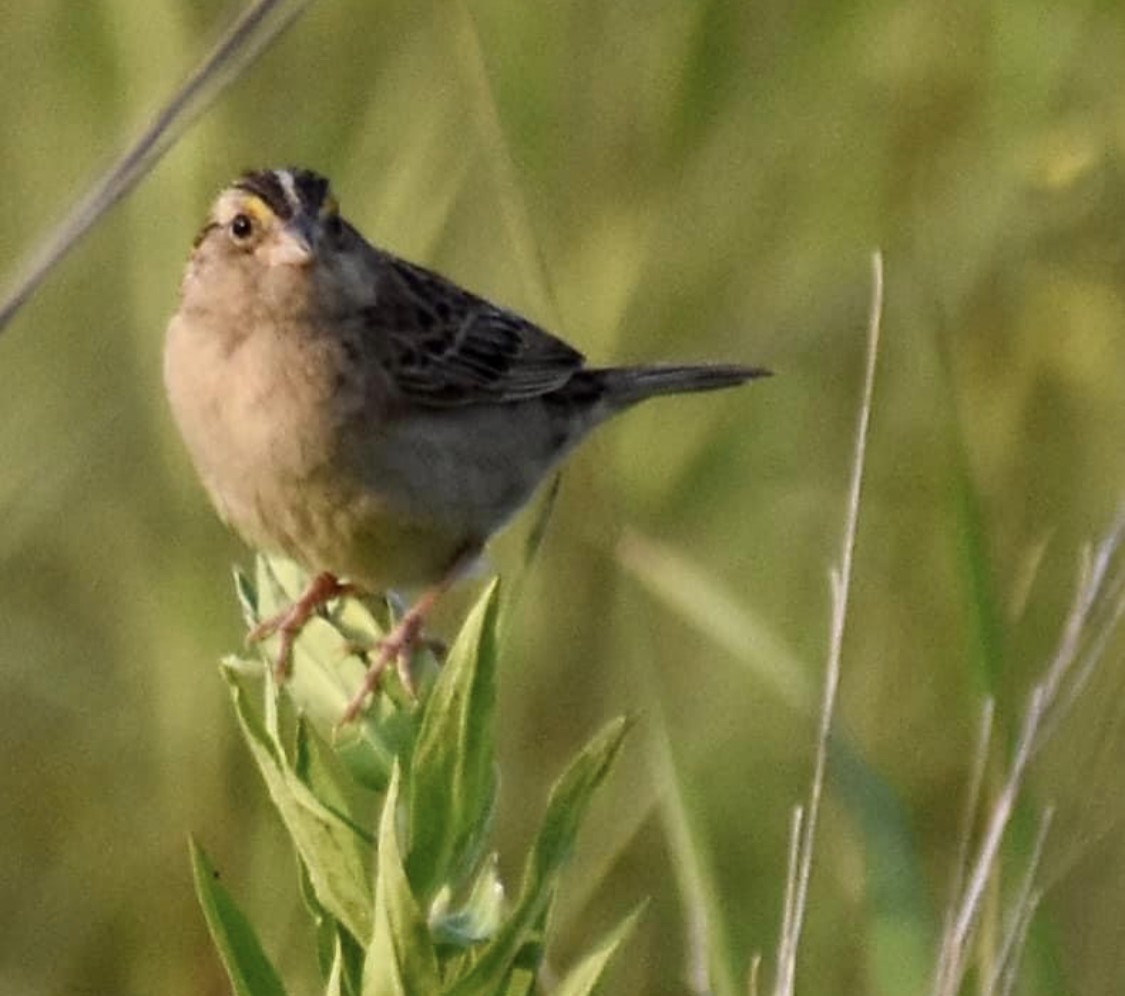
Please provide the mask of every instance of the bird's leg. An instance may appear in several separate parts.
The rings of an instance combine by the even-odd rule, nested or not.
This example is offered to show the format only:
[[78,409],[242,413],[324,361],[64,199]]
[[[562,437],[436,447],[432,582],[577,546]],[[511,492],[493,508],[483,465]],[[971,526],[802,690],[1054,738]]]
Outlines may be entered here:
[[389,633],[379,643],[376,653],[365,674],[358,690],[348,704],[339,722],[341,726],[351,722],[358,716],[368,696],[378,687],[383,671],[393,659],[396,663],[396,669],[404,687],[410,695],[415,695],[414,683],[410,668],[411,651],[418,641],[426,617],[440,597],[448,587],[449,582],[444,581],[427,590],[402,617]]
[[440,598],[476,558],[479,548],[475,546],[458,555],[443,577],[421,595],[386,636],[379,643],[376,655],[370,664],[358,689],[348,704],[338,724],[342,726],[351,722],[359,715],[368,696],[378,687],[383,671],[393,659],[396,663],[396,669],[403,686],[412,697],[415,693],[414,682],[410,667],[412,650],[422,640],[421,631],[427,617]]
[[330,572],[322,572],[313,578],[299,597],[286,609],[274,616],[261,622],[251,630],[247,637],[247,643],[259,642],[275,634],[280,634],[280,645],[274,668],[275,679],[280,683],[285,681],[291,669],[291,652],[296,637],[314,612],[333,598],[353,593],[356,589],[353,585],[341,582]]
[[[413,645],[413,650],[424,650],[433,655],[438,662],[444,659],[448,651],[448,646],[441,638],[422,631],[418,635]],[[391,618],[401,618],[410,609],[410,604],[403,599],[401,595],[393,590],[388,590],[384,595],[391,613]],[[364,650],[371,650],[367,646]]]

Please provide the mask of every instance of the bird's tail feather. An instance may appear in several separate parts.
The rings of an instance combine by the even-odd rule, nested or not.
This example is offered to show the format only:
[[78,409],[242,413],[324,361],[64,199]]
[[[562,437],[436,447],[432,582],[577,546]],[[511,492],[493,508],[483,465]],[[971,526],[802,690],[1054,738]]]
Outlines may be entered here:
[[597,371],[604,388],[604,399],[611,410],[619,410],[658,395],[707,391],[734,387],[753,379],[771,375],[766,369],[733,364],[702,364],[698,365],[651,365],[608,368]]

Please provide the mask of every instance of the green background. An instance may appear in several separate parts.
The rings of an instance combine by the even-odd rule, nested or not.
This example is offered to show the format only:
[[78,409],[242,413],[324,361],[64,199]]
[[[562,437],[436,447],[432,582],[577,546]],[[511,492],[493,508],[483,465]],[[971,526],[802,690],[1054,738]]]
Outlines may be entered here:
[[[693,926],[703,902],[722,926],[711,939],[734,980],[777,942],[790,807],[806,792],[829,614],[827,570],[837,556],[862,370],[871,250],[885,252],[887,303],[839,710],[848,750],[831,769],[797,983],[801,993],[926,992],[981,701],[996,695],[1000,744],[1012,737],[1027,688],[1051,654],[1072,588],[1080,545],[1105,529],[1122,495],[1125,373],[1125,7],[1111,3],[560,0],[551,3],[318,0],[53,274],[0,341],[0,993],[225,993],[193,893],[185,837],[197,834],[255,922],[293,992],[311,991],[314,963],[290,849],[239,738],[215,661],[242,640],[228,566],[250,558],[213,517],[176,437],[161,394],[161,340],[190,243],[215,192],[244,168],[300,164],[331,175],[345,215],[372,239],[529,315],[601,362],[719,358],[768,365],[778,376],[734,393],[652,403],[602,431],[569,462],[546,539],[516,609],[500,668],[501,867],[514,876],[551,778],[602,720],[624,711],[640,717],[570,869],[551,960],[561,966],[646,895],[653,902],[614,974],[614,993],[692,993]],[[9,274],[156,110],[239,9],[232,3],[41,0],[9,6],[0,38],[1,272]],[[1048,889],[1026,957],[1020,993],[1119,993],[1125,976],[1125,868],[1121,646],[1117,645],[1035,769],[1010,857],[1014,880],[1039,806],[1058,805],[1042,873]],[[516,574],[530,515],[494,545],[490,569]],[[449,599],[434,628],[452,633],[479,580]]]

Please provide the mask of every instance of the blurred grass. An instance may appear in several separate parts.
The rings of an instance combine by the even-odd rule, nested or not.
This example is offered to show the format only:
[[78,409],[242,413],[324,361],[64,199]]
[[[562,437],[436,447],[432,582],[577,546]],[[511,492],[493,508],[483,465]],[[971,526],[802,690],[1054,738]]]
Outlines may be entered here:
[[[885,248],[888,302],[839,713],[857,757],[880,778],[888,809],[849,802],[847,769],[832,773],[797,984],[804,992],[886,992],[895,970],[871,957],[896,887],[935,909],[944,893],[982,690],[998,695],[998,731],[1010,731],[1026,688],[1053,644],[1072,587],[1076,548],[1108,522],[1125,481],[1125,62],[1125,10],[1106,4],[879,2],[841,6],[722,0],[535,4],[320,0],[65,262],[0,339],[0,667],[6,702],[0,831],[0,992],[223,993],[194,900],[182,840],[196,830],[221,868],[239,868],[240,893],[287,979],[312,959],[294,899],[294,862],[236,739],[213,662],[240,638],[225,571],[242,553],[206,508],[163,408],[160,341],[190,241],[215,190],[245,166],[302,163],[331,174],[347,215],[374,239],[551,324],[598,361],[722,357],[771,365],[779,376],[741,393],[646,406],[589,443],[571,463],[500,665],[501,853],[523,853],[541,786],[601,720],[658,694],[689,824],[714,881],[737,973],[776,940],[789,805],[804,793],[814,723],[725,639],[653,594],[617,560],[623,539],[644,535],[692,566],[785,649],[793,688],[816,687],[828,616],[826,570],[838,537],[860,368],[870,248]],[[227,2],[133,4],[50,0],[11,7],[0,49],[11,85],[0,92],[6,182],[0,185],[0,265],[7,274],[187,71],[238,7]],[[1123,972],[1117,926],[1125,916],[1120,647],[1036,770],[1037,795],[1060,803],[1044,861],[1049,890],[1020,992],[1115,992]],[[686,955],[675,851],[658,816],[661,787],[640,749],[608,784],[564,896],[562,965],[647,894],[654,898],[615,976],[617,992],[682,993]],[[913,835],[904,873],[865,818],[899,812]],[[530,515],[495,547],[494,563],[513,571]]]

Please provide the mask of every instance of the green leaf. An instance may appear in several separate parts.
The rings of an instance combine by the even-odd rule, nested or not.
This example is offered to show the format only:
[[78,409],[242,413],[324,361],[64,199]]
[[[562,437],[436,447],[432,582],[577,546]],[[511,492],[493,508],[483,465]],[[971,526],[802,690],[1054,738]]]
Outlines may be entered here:
[[327,981],[329,988],[339,985],[342,996],[359,996],[364,958],[364,950],[353,937],[321,904],[316,894],[304,862],[298,859],[300,894],[315,926],[317,956],[321,977]]
[[336,921],[318,900],[304,862],[298,856],[298,874],[299,890],[303,901],[314,923],[318,964],[322,978],[328,978],[332,972],[338,949],[338,926]]
[[307,785],[321,803],[333,811],[370,845],[374,845],[374,837],[367,828],[373,823],[376,795],[358,786],[338,756],[310,724],[299,716],[296,731],[296,749],[293,762],[293,769],[302,782]]
[[332,960],[325,991],[326,996],[346,996],[351,991],[345,987],[344,955],[338,934],[335,941]]
[[233,571],[236,593],[243,617],[248,626],[254,626],[260,618],[258,604],[257,584],[240,568],[235,567]]
[[596,990],[619,947],[632,932],[646,904],[641,904],[628,915],[593,948],[571,971],[553,991],[553,996],[591,996]]
[[654,734],[649,741],[658,796],[660,800],[659,812],[671,861],[669,867],[680,895],[686,921],[692,923],[705,941],[707,979],[711,991],[718,996],[732,996],[742,990],[734,965],[735,957],[724,903],[712,860],[698,827],[698,821],[685,797],[685,780],[673,752],[666,716],[658,698],[653,694],[650,707],[654,720],[652,727]]
[[375,926],[365,963],[362,996],[419,996],[440,992],[440,977],[436,955],[426,920],[414,897],[403,864],[396,827],[399,806],[400,770],[396,764],[380,822],[378,849],[378,875],[375,900]]
[[534,996],[536,981],[536,972],[524,970],[517,968],[512,974],[506,987],[503,991],[503,996]]
[[409,776],[409,831],[408,874],[425,906],[444,883],[453,887],[478,864],[495,802],[496,784],[493,735],[495,707],[496,629],[499,606],[499,581],[494,581],[484,592],[465,623],[428,700],[412,757]]
[[270,736],[261,718],[252,710],[242,677],[232,668],[223,668],[222,672],[228,681],[241,729],[262,774],[271,797],[305,865],[318,901],[363,944],[370,938],[372,925],[371,898],[370,846],[353,825],[322,803],[291,767],[277,743]]
[[462,979],[449,990],[451,996],[488,996],[504,990],[516,958],[534,930],[544,922],[562,868],[571,853],[578,829],[594,791],[603,780],[619,749],[628,727],[624,717],[610,722],[584,749],[552,788],[544,820],[525,868],[519,899],[512,914],[493,940],[484,948],[479,959]]
[[195,838],[188,838],[196,893],[210,932],[236,996],[285,996],[284,986],[264,951],[251,925],[220,881],[217,871]]

